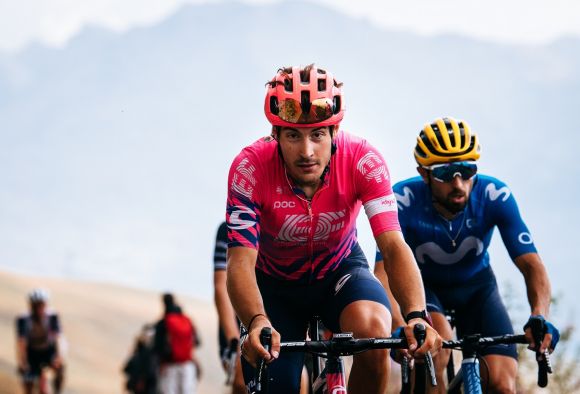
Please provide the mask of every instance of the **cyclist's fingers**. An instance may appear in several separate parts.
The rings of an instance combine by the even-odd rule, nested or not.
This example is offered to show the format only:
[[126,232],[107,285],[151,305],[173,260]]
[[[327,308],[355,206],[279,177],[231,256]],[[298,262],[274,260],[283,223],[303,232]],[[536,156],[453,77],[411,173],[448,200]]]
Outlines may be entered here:
[[546,333],[540,347],[539,351],[542,353],[547,349],[551,352],[554,350],[550,348],[550,347],[552,339],[552,334]]
[[529,345],[528,344],[528,349],[531,350],[535,350],[536,346],[531,330],[531,328],[527,328],[524,332],[524,335]]
[[273,329],[272,332],[272,343],[270,352],[271,358],[269,362],[273,361],[279,357],[280,347],[281,336],[280,336],[279,332]]
[[420,357],[424,356],[429,351],[433,357],[438,351],[441,347],[442,341],[440,337],[435,330],[428,326],[426,333],[426,337],[422,346],[417,349],[414,354],[415,357]]
[[413,331],[413,327],[408,325],[404,328],[404,333],[407,340],[409,354],[413,355],[417,347],[417,341],[415,338]]

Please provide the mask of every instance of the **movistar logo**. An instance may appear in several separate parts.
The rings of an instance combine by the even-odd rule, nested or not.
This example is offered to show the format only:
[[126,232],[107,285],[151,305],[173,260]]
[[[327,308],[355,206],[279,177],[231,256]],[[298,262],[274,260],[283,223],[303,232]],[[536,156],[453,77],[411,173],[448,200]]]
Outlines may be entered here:
[[448,265],[455,264],[462,260],[470,251],[475,250],[476,255],[480,255],[484,249],[484,245],[481,240],[473,236],[467,236],[461,243],[457,249],[452,253],[446,253],[436,242],[427,242],[417,247],[415,251],[417,262],[424,264],[426,261],[426,257],[428,257],[436,263],[443,265]]
[[502,202],[504,202],[510,197],[511,193],[511,192],[507,186],[502,187],[498,191],[495,184],[491,183],[486,187],[485,191],[485,195],[492,201],[494,201],[503,195]]
[[404,210],[403,206],[406,207],[410,207],[411,203],[411,201],[414,197],[413,193],[409,187],[404,187],[403,189],[403,193],[402,195],[397,193],[395,193],[395,195],[398,205],[399,210]]

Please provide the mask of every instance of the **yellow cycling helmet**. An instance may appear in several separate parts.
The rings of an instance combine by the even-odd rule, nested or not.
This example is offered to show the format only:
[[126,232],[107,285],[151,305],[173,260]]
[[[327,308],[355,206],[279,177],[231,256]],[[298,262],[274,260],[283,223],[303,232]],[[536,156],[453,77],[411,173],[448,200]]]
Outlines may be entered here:
[[477,135],[471,132],[467,123],[461,120],[456,120],[450,117],[445,117],[437,119],[433,122],[424,126],[417,139],[417,143],[414,152],[415,159],[420,166],[429,166],[435,164],[470,160],[475,161],[479,159],[480,155],[480,148]]

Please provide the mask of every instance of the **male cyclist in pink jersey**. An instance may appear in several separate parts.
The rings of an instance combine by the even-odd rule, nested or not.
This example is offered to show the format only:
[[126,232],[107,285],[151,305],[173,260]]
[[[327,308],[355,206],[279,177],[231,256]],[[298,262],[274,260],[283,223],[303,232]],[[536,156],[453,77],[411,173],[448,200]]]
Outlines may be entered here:
[[[412,254],[402,237],[397,217],[397,207],[385,161],[377,151],[364,140],[338,130],[344,114],[342,87],[329,72],[310,65],[304,68],[292,67],[280,69],[267,86],[265,113],[273,128],[271,137],[262,138],[244,149],[234,160],[229,173],[227,211],[228,239],[227,287],[235,311],[249,333],[242,347],[245,380],[249,384],[257,359],[262,358],[269,360],[270,393],[298,393],[303,354],[296,353],[279,354],[281,337],[286,341],[304,340],[308,319],[314,315],[320,316],[325,326],[335,332],[353,332],[354,337],[386,337],[390,335],[391,319],[386,291],[371,273],[356,236],[356,218],[363,205],[378,245],[384,255],[393,293],[407,318],[405,333],[410,345],[410,353],[421,357],[426,351],[436,352],[441,345],[440,336],[429,326],[421,278]],[[387,387],[389,364],[387,350],[375,350],[355,355],[349,382],[349,393],[384,393]],[[411,330],[417,322],[428,326],[425,344],[418,349]],[[267,352],[258,340],[262,327],[272,327],[272,349]]]

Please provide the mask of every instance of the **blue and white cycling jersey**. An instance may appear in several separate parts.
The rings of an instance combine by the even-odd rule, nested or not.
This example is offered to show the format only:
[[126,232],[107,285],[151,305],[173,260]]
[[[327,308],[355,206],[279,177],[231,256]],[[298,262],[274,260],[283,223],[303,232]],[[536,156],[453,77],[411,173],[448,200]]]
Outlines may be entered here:
[[[487,249],[491,240],[494,228],[498,227],[504,243],[512,260],[521,255],[536,251],[532,238],[520,215],[515,198],[505,183],[493,177],[478,174],[474,179],[474,184],[467,206],[452,220],[447,220],[440,215],[433,206],[431,191],[419,176],[398,183],[393,187],[398,203],[399,220],[405,240],[411,247],[426,284],[441,285],[459,284],[469,279],[490,265]],[[382,260],[382,255],[377,251],[376,261]]]

